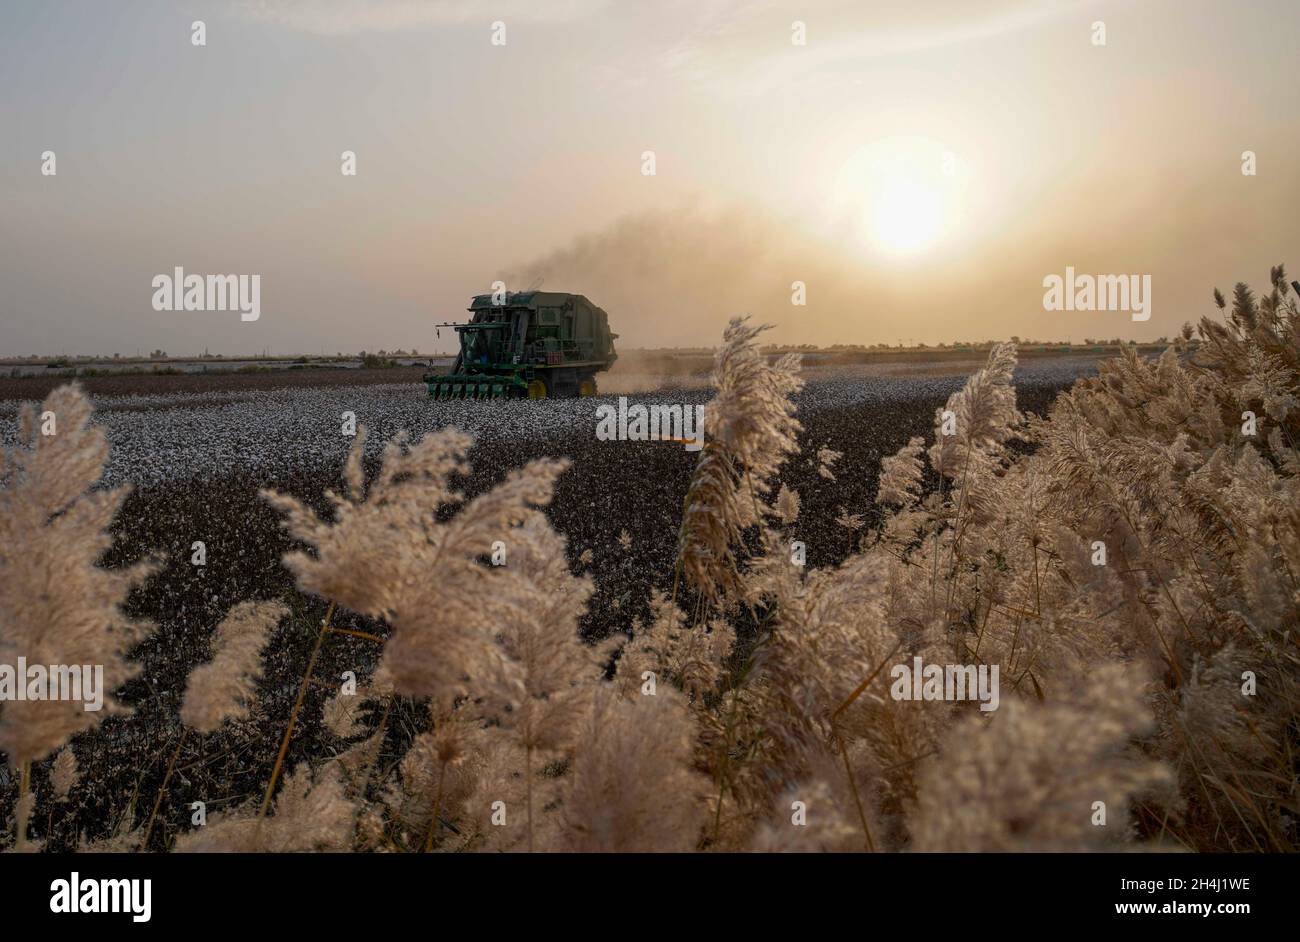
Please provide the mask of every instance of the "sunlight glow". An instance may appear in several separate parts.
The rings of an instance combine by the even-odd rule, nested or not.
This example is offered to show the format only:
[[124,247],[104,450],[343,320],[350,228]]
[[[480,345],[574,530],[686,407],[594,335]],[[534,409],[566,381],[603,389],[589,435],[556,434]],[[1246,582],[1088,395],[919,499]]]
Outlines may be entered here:
[[865,248],[893,256],[917,255],[941,242],[960,220],[960,192],[965,174],[959,160],[936,141],[912,137],[891,137],[874,142],[856,151],[840,170],[835,184],[832,211],[842,222],[842,232]]
[[899,176],[885,180],[870,212],[870,234],[884,247],[892,251],[912,253],[932,244],[940,233],[943,225],[943,211],[942,198],[937,190],[917,180]]

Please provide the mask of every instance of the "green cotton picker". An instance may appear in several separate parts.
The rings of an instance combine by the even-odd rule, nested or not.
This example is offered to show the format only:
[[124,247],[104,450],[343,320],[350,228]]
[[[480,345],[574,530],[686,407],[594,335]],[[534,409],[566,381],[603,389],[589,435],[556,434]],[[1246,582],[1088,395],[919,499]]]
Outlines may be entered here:
[[470,323],[436,325],[453,327],[459,335],[460,351],[448,374],[424,374],[431,399],[547,398],[596,395],[595,373],[609,369],[617,358],[606,312],[581,295],[555,292],[531,291],[477,295],[469,308]]

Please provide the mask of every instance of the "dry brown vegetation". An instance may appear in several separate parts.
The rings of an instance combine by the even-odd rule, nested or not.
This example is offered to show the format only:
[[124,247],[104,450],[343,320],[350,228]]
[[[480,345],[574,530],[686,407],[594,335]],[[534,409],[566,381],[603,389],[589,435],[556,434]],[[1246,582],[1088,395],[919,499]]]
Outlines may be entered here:
[[[418,366],[399,366],[387,369],[305,369],[269,368],[253,372],[221,371],[186,373],[136,373],[108,374],[83,378],[76,381],[90,394],[108,396],[149,396],[179,394],[201,395],[221,391],[249,391],[322,386],[363,386],[378,383],[416,383],[429,368]],[[32,400],[46,395],[70,380],[56,376],[0,377],[0,402]]]
[[[875,508],[844,508],[841,526],[853,552],[835,568],[807,569],[791,550],[801,497],[781,481],[783,465],[801,449],[792,396],[801,383],[795,355],[771,363],[758,349],[759,329],[734,320],[716,355],[706,440],[684,502],[674,586],[614,640],[591,646],[577,632],[593,582],[568,570],[564,542],[543,513],[564,462],[536,460],[470,501],[455,490],[473,443],[455,429],[388,444],[380,468],[368,475],[357,443],[327,519],[292,497],[267,493],[304,549],[285,558],[300,590],[330,602],[264,795],[218,812],[174,842],[175,850],[837,850],[1074,850],[1142,848],[1287,852],[1295,847],[1300,557],[1300,315],[1279,266],[1262,298],[1239,285],[1222,321],[1208,317],[1156,360],[1128,350],[1059,397],[1045,418],[1021,416],[1010,381],[1017,351],[1003,344],[935,416],[935,434],[883,460]],[[124,593],[149,572],[96,566],[121,495],[93,489],[106,448],[77,389],[56,390],[41,408],[58,416],[58,434],[41,436],[35,414],[24,413],[25,442],[0,468],[0,662],[105,663],[115,685],[130,675],[129,646],[147,629],[120,614]],[[31,815],[55,814],[77,784],[76,735],[95,719],[74,704],[0,705],[0,746],[19,775],[10,842],[28,850]],[[240,717],[258,688],[258,654],[284,607],[264,602],[235,606],[217,633],[211,662],[194,670],[181,712],[187,735],[201,737]],[[302,709],[318,654],[342,608],[386,625],[377,671],[335,694],[319,718]],[[928,663],[998,665],[1002,682],[1000,708],[983,713],[975,703],[894,699],[888,670],[919,655]],[[296,724],[326,723],[338,748],[288,769],[284,761]],[[399,762],[377,761],[399,704],[419,703],[423,721]],[[82,845],[96,850],[146,847],[163,792],[108,840]],[[849,471],[825,448],[818,457],[824,487]],[[37,796],[31,769],[48,759],[48,790]],[[491,565],[494,543],[505,547],[506,565]]]

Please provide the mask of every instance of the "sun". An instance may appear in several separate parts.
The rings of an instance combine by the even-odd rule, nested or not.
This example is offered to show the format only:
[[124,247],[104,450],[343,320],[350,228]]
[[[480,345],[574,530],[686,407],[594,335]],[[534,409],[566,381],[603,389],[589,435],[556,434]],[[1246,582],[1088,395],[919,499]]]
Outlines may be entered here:
[[923,254],[949,236],[959,221],[964,169],[954,154],[937,141],[914,137],[892,137],[879,140],[858,149],[842,166],[835,182],[832,210],[844,235],[877,253],[897,257]]
[[942,232],[944,220],[943,198],[938,190],[918,180],[899,176],[884,181],[869,212],[869,233],[884,249],[901,253],[914,253],[934,243]]

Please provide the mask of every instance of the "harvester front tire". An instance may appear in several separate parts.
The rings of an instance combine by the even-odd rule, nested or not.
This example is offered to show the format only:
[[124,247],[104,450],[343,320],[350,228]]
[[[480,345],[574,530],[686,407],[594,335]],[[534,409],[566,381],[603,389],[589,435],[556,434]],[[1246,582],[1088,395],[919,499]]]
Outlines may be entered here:
[[597,385],[594,377],[587,377],[581,383],[579,387],[579,397],[585,397],[593,396],[597,394]]

